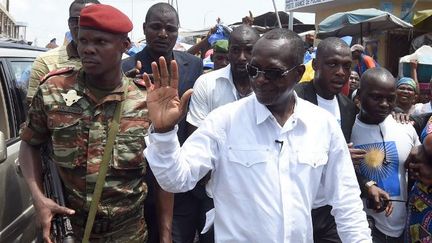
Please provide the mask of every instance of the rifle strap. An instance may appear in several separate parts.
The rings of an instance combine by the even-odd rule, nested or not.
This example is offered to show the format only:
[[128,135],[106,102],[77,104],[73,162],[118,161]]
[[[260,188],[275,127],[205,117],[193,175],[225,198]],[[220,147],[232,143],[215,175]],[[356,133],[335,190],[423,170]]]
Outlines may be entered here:
[[89,243],[89,240],[92,229],[97,211],[98,206],[101,196],[105,182],[106,174],[108,169],[108,165],[111,158],[114,143],[116,135],[118,131],[120,123],[121,115],[125,101],[127,97],[129,82],[125,83],[125,87],[126,85],[123,95],[123,100],[115,106],[116,107],[111,124],[109,128],[107,142],[105,146],[103,155],[102,160],[100,165],[96,183],[94,190],[90,207],[86,223],[84,235],[82,241],[84,243]]

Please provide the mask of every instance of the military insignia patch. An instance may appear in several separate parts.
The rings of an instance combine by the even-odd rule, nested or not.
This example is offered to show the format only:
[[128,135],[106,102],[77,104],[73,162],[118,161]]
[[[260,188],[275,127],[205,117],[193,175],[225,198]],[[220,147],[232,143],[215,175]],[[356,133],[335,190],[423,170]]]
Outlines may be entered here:
[[74,90],[70,90],[65,94],[63,93],[61,94],[66,103],[67,106],[70,106],[77,102],[78,100],[82,98],[82,96],[78,96],[76,91]]

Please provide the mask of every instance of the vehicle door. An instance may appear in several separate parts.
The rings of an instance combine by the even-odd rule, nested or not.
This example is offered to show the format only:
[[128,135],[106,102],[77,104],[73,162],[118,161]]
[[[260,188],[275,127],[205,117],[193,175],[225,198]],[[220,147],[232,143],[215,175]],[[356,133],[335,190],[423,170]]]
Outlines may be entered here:
[[0,138],[0,150],[6,147],[6,152],[1,152],[0,161],[0,192],[2,196],[0,198],[0,242],[34,242],[38,235],[34,216],[35,212],[32,203],[31,196],[20,170],[18,162],[18,157],[19,147],[21,142],[19,136],[19,125],[24,122],[27,112],[26,95],[29,76],[31,68],[34,58],[10,58],[0,57],[0,77],[1,81],[0,92],[0,131],[3,138]]

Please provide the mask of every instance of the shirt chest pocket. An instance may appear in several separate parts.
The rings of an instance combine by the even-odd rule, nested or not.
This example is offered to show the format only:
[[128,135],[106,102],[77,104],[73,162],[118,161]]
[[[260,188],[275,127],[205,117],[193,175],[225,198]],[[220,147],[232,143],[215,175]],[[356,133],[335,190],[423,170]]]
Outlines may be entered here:
[[326,165],[328,161],[328,155],[327,151],[323,150],[321,151],[297,151],[297,160],[299,165],[314,168],[318,168],[318,167]]
[[259,146],[254,147],[252,146],[236,146],[228,146],[228,161],[248,168],[253,168],[259,165],[263,165],[269,161],[271,158],[270,148]]
[[127,170],[140,169],[144,168],[146,164],[143,152],[145,148],[145,142],[144,138],[147,132],[148,125],[145,124],[140,121],[127,121],[130,119],[124,118],[122,122],[132,122],[126,131],[119,131],[116,137],[114,146],[113,150],[112,165],[113,168],[121,170]]
[[56,163],[60,166],[69,168],[73,168],[80,165],[80,159],[79,159],[81,151],[79,150],[84,147],[80,145],[81,129],[80,118],[74,115],[64,114],[60,114],[56,112],[48,115],[48,126],[51,132],[52,140],[52,157]]

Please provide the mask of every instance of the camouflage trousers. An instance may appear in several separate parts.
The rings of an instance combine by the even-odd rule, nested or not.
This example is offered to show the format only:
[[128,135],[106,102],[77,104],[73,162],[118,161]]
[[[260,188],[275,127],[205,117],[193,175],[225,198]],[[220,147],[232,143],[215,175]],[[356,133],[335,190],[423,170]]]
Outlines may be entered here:
[[[147,242],[148,234],[146,225],[143,213],[142,212],[129,216],[126,220],[119,222],[112,220],[109,221],[96,219],[92,229],[92,233],[90,237],[90,242],[95,243],[114,243],[135,242],[140,243]],[[72,220],[72,227],[77,240],[80,242],[82,237],[84,234],[85,223],[81,223],[75,224],[74,220]]]

